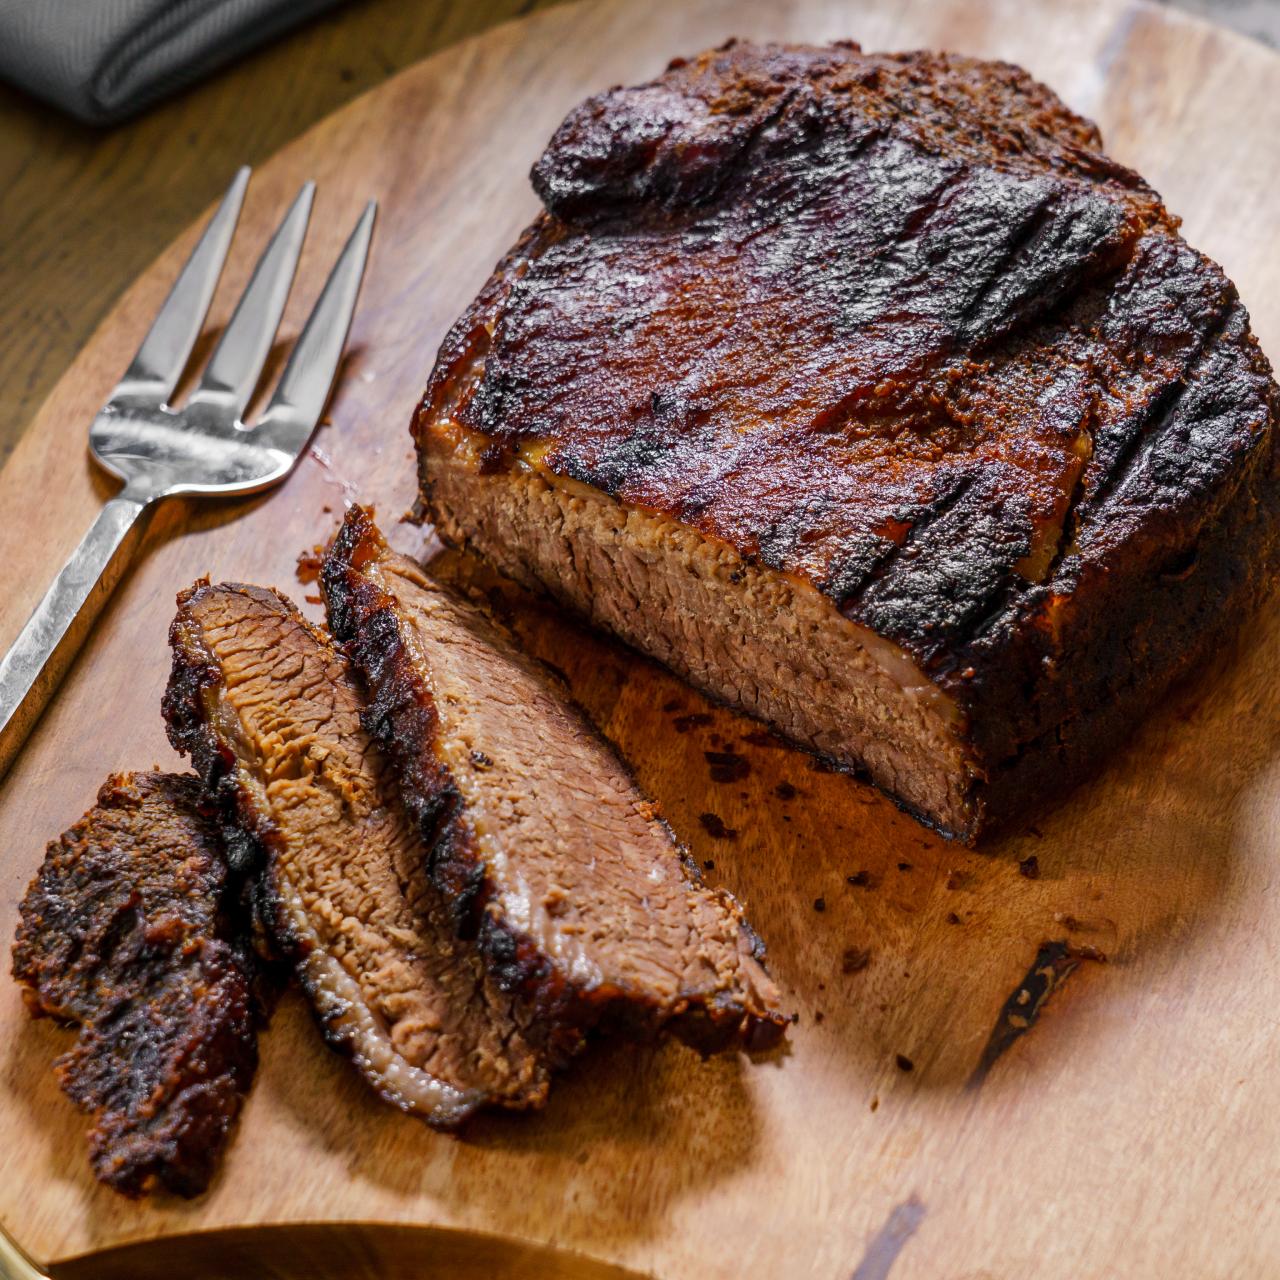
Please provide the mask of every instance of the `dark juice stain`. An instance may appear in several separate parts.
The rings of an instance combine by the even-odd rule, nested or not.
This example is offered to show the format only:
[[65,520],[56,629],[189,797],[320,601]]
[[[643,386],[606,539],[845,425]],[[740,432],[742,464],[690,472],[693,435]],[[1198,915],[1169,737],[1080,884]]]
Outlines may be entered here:
[[706,751],[704,756],[710,768],[710,775],[713,782],[724,783],[740,782],[751,773],[749,761],[737,753],[729,751]]
[[693,713],[676,717],[673,721],[673,727],[677,733],[685,733],[694,728],[710,725],[714,719],[709,713]]

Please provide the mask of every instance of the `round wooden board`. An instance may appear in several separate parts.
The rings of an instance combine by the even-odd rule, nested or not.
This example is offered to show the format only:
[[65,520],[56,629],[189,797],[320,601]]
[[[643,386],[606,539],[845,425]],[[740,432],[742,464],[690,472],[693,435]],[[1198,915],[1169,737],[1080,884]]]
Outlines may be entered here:
[[[640,659],[534,611],[528,635],[558,663],[716,881],[738,892],[771,948],[772,966],[799,1018],[783,1056],[702,1062],[684,1048],[599,1047],[565,1076],[543,1115],[483,1118],[457,1141],[379,1104],[346,1064],[323,1048],[299,1000],[286,999],[264,1039],[262,1069],[219,1177],[201,1200],[126,1203],[92,1182],[85,1160],[84,1120],[60,1094],[49,1065],[70,1035],[26,1016],[11,978],[0,978],[0,1224],[41,1264],[65,1276],[226,1273],[727,1277],[1067,1277],[1272,1275],[1280,1249],[1280,1073],[1272,983],[1280,951],[1280,896],[1274,892],[1280,819],[1280,609],[1269,610],[1215,669],[1176,694],[1099,780],[1028,830],[975,854],[938,841],[865,786],[815,767]],[[429,535],[396,519],[414,499],[408,419],[444,330],[536,207],[525,174],[565,109],[594,89],[655,75],[670,57],[739,36],[818,40],[852,36],[869,48],[944,47],[1020,62],[1100,123],[1112,153],[1143,172],[1239,284],[1265,348],[1280,351],[1280,271],[1274,179],[1280,157],[1280,62],[1260,47],[1148,5],[1079,0],[623,2],[560,8],[434,57],[357,101],[288,147],[256,175],[216,320],[220,325],[273,219],[305,176],[320,182],[314,231],[286,329],[291,334],[364,199],[383,207],[369,275],[329,426],[286,486],[252,502],[168,507],[0,795],[0,933],[6,941],[45,840],[78,817],[109,770],[175,764],[158,716],[174,592],[202,573],[314,591],[293,581],[296,554],[329,536],[349,497],[375,503],[402,549],[422,551]],[[85,425],[124,366],[194,235],[190,233],[135,285],[71,368],[0,477],[6,578],[0,644],[7,644],[109,489],[85,457]],[[713,782],[705,752],[738,752],[744,777]],[[736,835],[713,839],[699,818],[711,812]]]

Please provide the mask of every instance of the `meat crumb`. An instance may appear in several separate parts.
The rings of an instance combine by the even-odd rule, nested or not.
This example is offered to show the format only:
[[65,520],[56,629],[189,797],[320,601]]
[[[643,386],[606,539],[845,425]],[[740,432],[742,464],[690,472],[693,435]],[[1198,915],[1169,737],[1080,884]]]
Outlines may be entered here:
[[872,1097],[870,1104],[870,1111],[874,1112],[878,1109],[879,1103],[878,1097]]
[[1039,868],[1038,857],[1033,854],[1020,861],[1018,865],[1020,874],[1029,879],[1038,879],[1040,872]]
[[699,815],[699,821],[708,834],[714,838],[721,839],[735,839],[738,834],[737,829],[728,827],[717,814],[710,812],[705,812]]
[[714,870],[715,864],[713,859],[706,859],[703,864],[704,869],[709,871]]
[[948,913],[946,918],[948,923],[955,925],[958,925],[962,923],[960,916],[955,912],[953,911]]
[[861,870],[846,877],[846,882],[854,887],[874,888],[876,884],[876,880],[870,872],[866,870]]
[[299,583],[308,584],[318,581],[319,575],[323,562],[324,550],[322,546],[317,545],[299,553],[296,560],[296,576]]
[[899,1052],[895,1059],[898,1069],[908,1073],[914,1071],[914,1064],[912,1060]]

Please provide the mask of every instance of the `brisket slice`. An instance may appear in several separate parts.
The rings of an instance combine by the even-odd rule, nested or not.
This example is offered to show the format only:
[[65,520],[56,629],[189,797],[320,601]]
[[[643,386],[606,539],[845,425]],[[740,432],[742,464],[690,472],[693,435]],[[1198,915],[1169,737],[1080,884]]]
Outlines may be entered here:
[[371,695],[365,723],[390,748],[398,764],[407,805],[431,850],[430,873],[453,907],[460,932],[472,936],[503,988],[529,996],[544,1022],[571,1041],[576,1028],[600,1024],[644,1036],[664,1027],[705,1052],[741,1043],[757,1049],[778,1041],[784,1025],[775,988],[760,964],[763,949],[731,894],[703,886],[697,870],[611,748],[577,707],[558,678],[522,653],[511,635],[485,613],[428,577],[415,563],[391,551],[366,512],[353,506],[324,564],[322,578],[331,628],[363,674]]
[[13,951],[13,972],[33,1013],[80,1025],[76,1044],[55,1064],[63,1089],[95,1119],[89,1135],[91,1165],[97,1178],[127,1196],[138,1196],[157,1183],[179,1195],[194,1196],[206,1189],[257,1065],[254,963],[244,942],[237,899],[221,856],[216,825],[202,808],[200,783],[194,777],[140,773],[112,776],[100,790],[95,807],[47,848],[44,861],[20,906],[21,919]]
[[547,1091],[547,1058],[531,1041],[514,1002],[487,979],[475,948],[455,940],[440,899],[427,879],[423,848],[398,799],[393,774],[360,723],[361,696],[343,659],[283,596],[258,587],[203,583],[183,593],[170,635],[174,664],[163,708],[174,747],[191,755],[198,772],[231,821],[263,850],[258,909],[274,945],[292,960],[329,1043],[349,1056],[379,1096],[437,1127],[454,1127],[483,1104],[520,1108],[541,1105]]
[[799,744],[855,767],[942,830],[970,838],[1080,774],[1257,602],[1278,559],[1277,389],[1234,287],[1217,266],[1185,243],[1155,192],[1103,153],[1098,132],[1017,67],[938,53],[868,54],[849,44],[821,48],[733,43],[673,65],[653,83],[603,92],[571,112],[533,169],[544,209],[446,338],[414,425],[424,499],[445,540],[470,546],[526,586],[541,588],[725,701],[775,725]]

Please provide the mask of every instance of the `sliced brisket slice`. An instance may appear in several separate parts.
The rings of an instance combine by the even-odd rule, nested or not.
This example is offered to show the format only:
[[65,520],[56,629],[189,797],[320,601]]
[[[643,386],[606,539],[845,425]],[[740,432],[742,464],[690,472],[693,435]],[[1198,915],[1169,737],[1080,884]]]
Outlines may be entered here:
[[354,506],[324,564],[322,576],[331,627],[364,675],[372,698],[365,723],[389,746],[399,767],[407,805],[430,848],[432,877],[453,906],[460,933],[471,934],[505,989],[524,993],[564,1044],[584,1026],[601,1025],[643,1035],[665,1027],[706,1052],[740,1043],[761,1048],[779,1039],[783,1026],[776,990],[760,963],[762,947],[732,895],[700,884],[697,872],[617,757],[550,672],[523,655],[509,634],[484,613],[428,577],[415,563],[391,551],[366,513]]
[[393,775],[360,723],[361,696],[343,659],[279,594],[253,586],[199,584],[182,594],[170,636],[174,666],[163,706],[171,740],[179,751],[189,752],[202,778],[234,823],[263,849],[259,911],[276,947],[291,957],[330,1045],[349,1054],[366,1080],[384,1099],[442,1128],[454,1126],[483,1104],[522,1108],[541,1104],[547,1091],[547,1061],[522,1027],[514,1001],[488,980],[475,948],[455,940],[438,895],[427,879],[423,848],[399,801]]
[[254,970],[219,846],[217,826],[201,809],[201,788],[195,777],[140,773],[112,776],[101,789],[95,807],[47,848],[44,861],[20,906],[21,920],[13,950],[13,972],[33,1013],[80,1024],[76,1045],[55,1064],[64,1090],[95,1119],[89,1135],[91,1165],[97,1178],[125,1195],[138,1196],[157,1183],[180,1195],[195,1196],[208,1184],[257,1064]]

